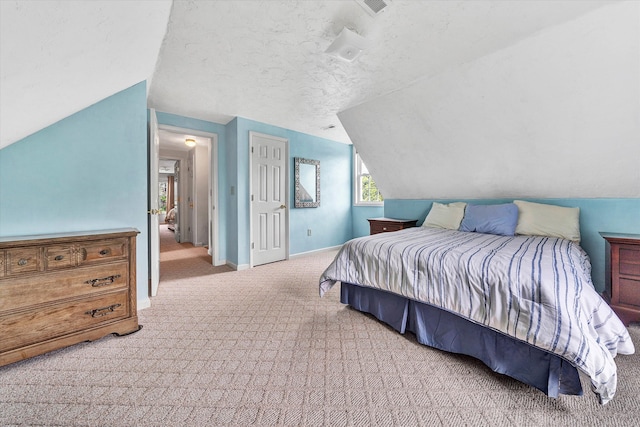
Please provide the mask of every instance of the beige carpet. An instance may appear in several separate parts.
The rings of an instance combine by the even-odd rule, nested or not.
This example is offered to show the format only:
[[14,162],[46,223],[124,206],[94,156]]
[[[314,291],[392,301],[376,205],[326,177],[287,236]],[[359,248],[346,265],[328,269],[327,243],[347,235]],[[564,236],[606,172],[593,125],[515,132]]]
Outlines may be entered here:
[[[611,403],[600,407],[584,377],[585,396],[565,396],[552,400],[538,391],[492,371],[470,357],[449,354],[420,345],[412,335],[401,336],[378,321],[339,304],[337,287],[322,299],[318,295],[318,277],[336,253],[325,252],[237,272],[224,267],[212,267],[204,249],[172,243],[165,234],[162,255],[160,294],[152,300],[152,307],[139,312],[143,330],[127,337],[107,337],[94,342],[81,344],[0,368],[0,425],[182,426],[253,425],[409,426],[456,425],[576,426],[637,425],[640,418],[640,356],[617,356],[619,389]],[[640,327],[630,328],[636,347],[640,350]]]

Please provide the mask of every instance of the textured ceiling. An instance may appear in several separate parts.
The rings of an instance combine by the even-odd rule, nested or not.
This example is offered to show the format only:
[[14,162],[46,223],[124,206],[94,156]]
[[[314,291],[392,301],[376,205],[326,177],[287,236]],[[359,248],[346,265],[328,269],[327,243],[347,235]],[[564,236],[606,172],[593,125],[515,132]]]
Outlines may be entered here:
[[[157,110],[225,124],[235,115],[339,141],[351,142],[335,114],[389,92],[407,87],[411,83],[503,48],[549,26],[566,22],[609,1],[438,1],[394,0],[386,12],[376,17],[369,16],[355,0],[315,1],[55,1],[37,2],[0,0],[0,148],[14,142],[119,91],[148,79],[148,105]],[[323,53],[345,25],[369,39],[370,46],[353,63],[347,63]]]
[[[354,0],[336,1],[175,1],[149,94],[149,105],[158,110],[223,123],[239,116],[347,143],[350,139],[336,116],[338,112],[390,92],[406,87],[417,80],[437,74],[450,67],[473,60],[510,45],[544,28],[565,22],[608,2],[598,1],[436,1],[396,0],[380,16],[372,17]],[[323,53],[345,25],[367,38],[370,46],[351,64]]]

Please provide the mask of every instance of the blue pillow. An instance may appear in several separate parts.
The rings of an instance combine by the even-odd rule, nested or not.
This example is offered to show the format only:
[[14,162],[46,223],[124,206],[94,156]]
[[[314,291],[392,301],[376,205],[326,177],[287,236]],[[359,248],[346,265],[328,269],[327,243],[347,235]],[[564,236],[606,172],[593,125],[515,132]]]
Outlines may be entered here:
[[507,204],[491,205],[466,205],[465,214],[461,223],[459,230],[499,235],[514,236],[518,218],[518,207],[512,202]]

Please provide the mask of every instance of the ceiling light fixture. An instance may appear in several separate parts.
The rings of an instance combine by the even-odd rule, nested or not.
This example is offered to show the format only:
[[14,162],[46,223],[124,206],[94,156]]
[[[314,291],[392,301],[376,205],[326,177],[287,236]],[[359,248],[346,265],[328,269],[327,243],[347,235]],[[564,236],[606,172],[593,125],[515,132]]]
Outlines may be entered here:
[[334,42],[329,46],[325,52],[331,55],[348,62],[351,62],[356,59],[367,46],[368,44],[367,40],[362,36],[358,34],[354,31],[344,27]]
[[186,140],[185,138],[185,143],[188,147],[192,147],[196,146],[196,140],[192,138],[187,138]]

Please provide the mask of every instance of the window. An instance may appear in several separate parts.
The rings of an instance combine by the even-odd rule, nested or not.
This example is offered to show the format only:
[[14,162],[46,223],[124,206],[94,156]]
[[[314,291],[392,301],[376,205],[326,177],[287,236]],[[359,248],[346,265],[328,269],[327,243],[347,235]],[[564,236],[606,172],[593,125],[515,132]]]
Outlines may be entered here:
[[383,198],[376,185],[376,184],[365,165],[362,161],[358,153],[354,150],[354,161],[355,163],[354,168],[355,178],[354,176],[355,187],[354,196],[356,205],[383,205]]
[[167,189],[168,183],[169,182],[165,181],[163,182],[159,182],[159,208],[160,212],[167,212]]

